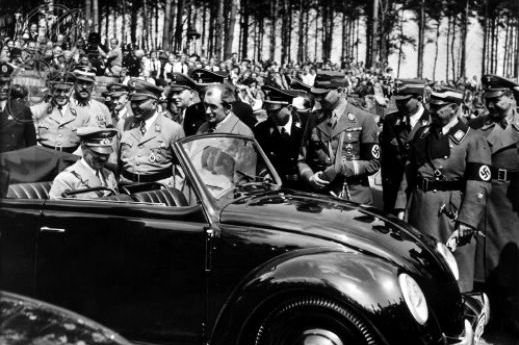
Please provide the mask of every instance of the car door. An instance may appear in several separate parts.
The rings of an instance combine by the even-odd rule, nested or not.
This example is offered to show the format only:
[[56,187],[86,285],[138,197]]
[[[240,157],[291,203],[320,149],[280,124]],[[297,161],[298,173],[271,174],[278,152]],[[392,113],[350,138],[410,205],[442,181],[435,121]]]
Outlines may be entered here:
[[48,230],[39,233],[36,274],[38,298],[60,305],[88,316],[119,332],[131,340],[152,343],[201,343],[205,316],[205,230],[207,223],[201,206],[171,207],[142,203],[69,200],[51,200],[46,203],[41,224]]
[[0,200],[0,289],[18,292],[22,294],[34,296],[34,278],[36,241],[41,225],[41,211],[43,206],[43,200],[21,200],[5,198]]

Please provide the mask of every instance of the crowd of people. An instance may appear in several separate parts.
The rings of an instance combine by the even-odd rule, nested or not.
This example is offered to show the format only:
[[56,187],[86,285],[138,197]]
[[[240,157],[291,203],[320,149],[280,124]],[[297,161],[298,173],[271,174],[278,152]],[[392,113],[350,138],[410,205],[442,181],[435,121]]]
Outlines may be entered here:
[[[83,158],[57,176],[50,192],[50,198],[63,198],[71,191],[86,187],[106,186],[116,190],[118,183],[157,182],[174,187],[176,161],[172,145],[181,138],[197,134],[232,133],[254,137],[272,162],[285,186],[326,194],[364,204],[373,204],[373,198],[368,177],[382,170],[383,209],[407,221],[421,231],[448,245],[458,263],[460,289],[467,292],[479,287],[488,292],[497,311],[495,319],[519,331],[519,235],[519,192],[517,188],[519,165],[519,118],[516,101],[519,86],[499,76],[485,76],[481,82],[474,80],[447,85],[416,79],[393,79],[391,70],[367,71],[358,64],[334,65],[330,63],[280,66],[276,61],[261,64],[245,59],[239,62],[236,55],[221,63],[198,56],[154,51],[147,56],[143,50],[128,46],[124,53],[116,39],[110,39],[108,51],[99,46],[98,37],[90,37],[86,45],[67,49],[55,44],[41,54],[53,65],[48,74],[49,95],[46,100],[29,108],[25,98],[9,99],[12,94],[11,76],[15,68],[35,68],[40,60],[33,57],[31,66],[16,50],[29,51],[9,41],[3,49],[0,70],[0,151],[10,151],[37,144],[48,148],[77,154]],[[115,78],[95,100],[93,96],[96,80],[101,75]],[[88,197],[99,198],[104,193],[91,193]]]

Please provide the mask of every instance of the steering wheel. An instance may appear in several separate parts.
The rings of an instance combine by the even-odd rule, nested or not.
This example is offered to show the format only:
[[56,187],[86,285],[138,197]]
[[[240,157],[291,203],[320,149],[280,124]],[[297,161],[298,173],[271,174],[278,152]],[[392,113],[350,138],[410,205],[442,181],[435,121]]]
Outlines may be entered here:
[[67,191],[66,191],[61,195],[64,197],[68,197],[74,195],[98,191],[107,191],[111,193],[108,196],[117,194],[114,189],[102,186],[97,186],[99,187],[95,187],[82,189]]

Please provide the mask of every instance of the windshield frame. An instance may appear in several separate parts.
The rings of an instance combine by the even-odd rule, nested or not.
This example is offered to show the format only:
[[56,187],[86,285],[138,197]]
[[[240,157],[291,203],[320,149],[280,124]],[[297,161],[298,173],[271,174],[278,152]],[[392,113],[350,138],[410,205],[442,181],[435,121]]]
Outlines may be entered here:
[[263,150],[255,138],[242,135],[226,133],[211,133],[213,134],[194,135],[179,140],[175,143],[174,148],[181,164],[184,169],[186,176],[190,181],[192,185],[197,191],[203,205],[205,205],[212,219],[218,219],[219,211],[236,199],[231,200],[227,202],[223,202],[215,198],[206,186],[200,175],[196,170],[188,154],[184,149],[184,145],[194,141],[211,138],[227,138],[251,141],[256,151],[264,161],[273,179],[271,183],[276,190],[282,187],[281,178]]

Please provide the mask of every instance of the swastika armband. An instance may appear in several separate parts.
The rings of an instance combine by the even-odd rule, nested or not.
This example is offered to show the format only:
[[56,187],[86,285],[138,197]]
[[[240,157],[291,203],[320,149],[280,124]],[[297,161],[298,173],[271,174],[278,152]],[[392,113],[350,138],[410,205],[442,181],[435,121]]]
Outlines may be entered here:
[[363,160],[367,160],[380,159],[380,148],[379,144],[375,143],[370,143],[366,144],[361,144],[360,151],[360,158]]
[[490,182],[492,177],[491,169],[489,165],[478,163],[467,163],[466,169],[465,176],[467,180],[472,180],[486,182]]

